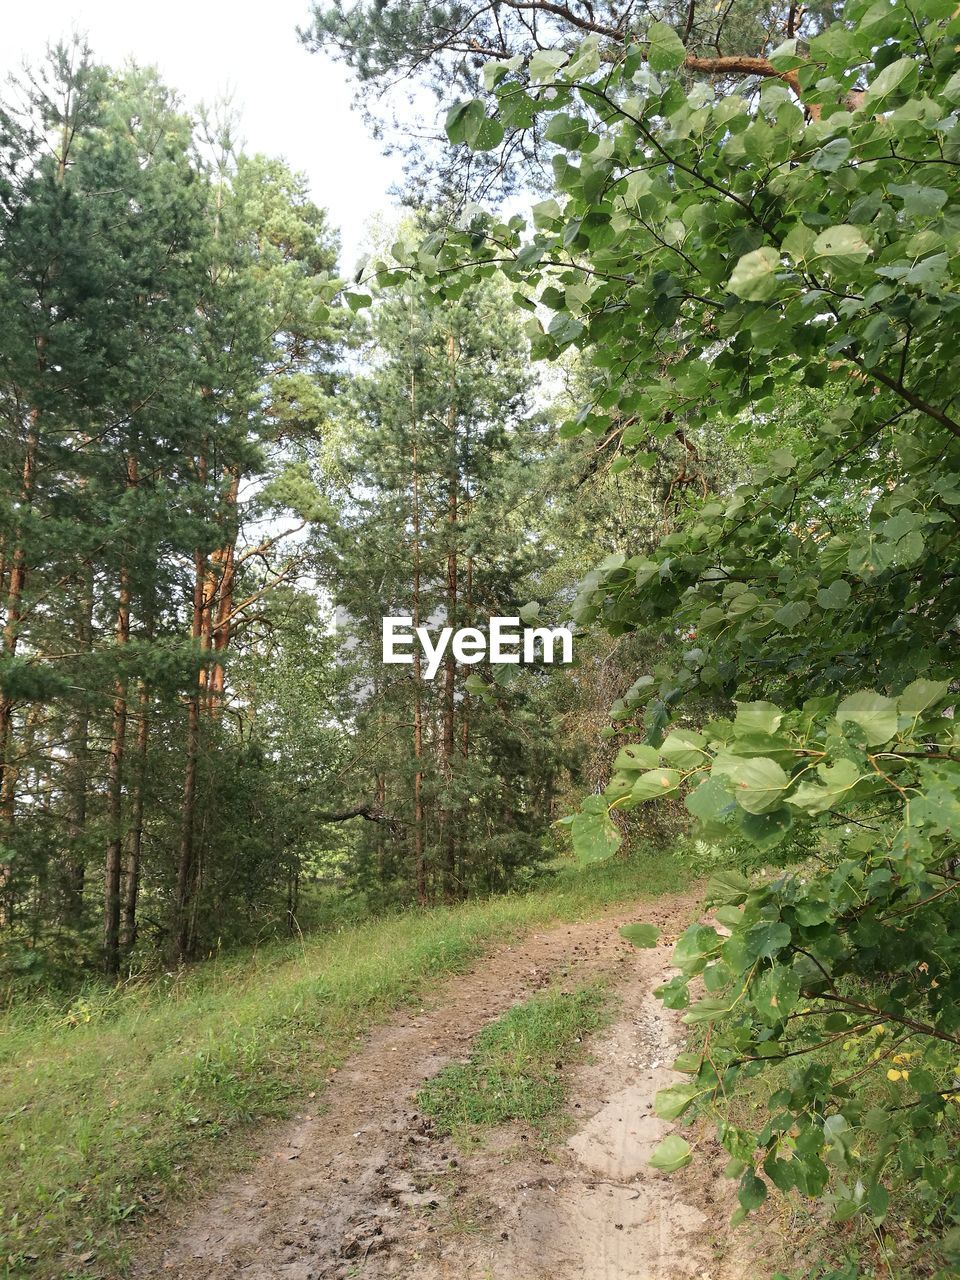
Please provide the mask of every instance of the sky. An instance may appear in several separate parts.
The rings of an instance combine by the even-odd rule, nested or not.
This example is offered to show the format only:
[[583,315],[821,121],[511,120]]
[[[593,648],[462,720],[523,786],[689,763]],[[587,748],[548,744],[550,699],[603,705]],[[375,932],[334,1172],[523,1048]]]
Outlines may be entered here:
[[237,4],[235,0],[165,0],[150,5],[128,0],[37,0],[5,6],[0,47],[0,79],[42,56],[47,45],[78,32],[87,37],[96,58],[117,66],[130,58],[143,65],[157,66],[165,82],[180,92],[187,106],[215,102],[228,94],[241,119],[239,134],[247,150],[283,157],[292,167],[309,175],[312,198],[328,210],[342,240],[341,269],[352,273],[370,221],[396,212],[387,189],[402,176],[399,158],[385,156],[351,105],[352,89],[347,70],[318,54],[308,52],[297,39],[296,28],[309,20],[309,0],[271,0],[267,5]]

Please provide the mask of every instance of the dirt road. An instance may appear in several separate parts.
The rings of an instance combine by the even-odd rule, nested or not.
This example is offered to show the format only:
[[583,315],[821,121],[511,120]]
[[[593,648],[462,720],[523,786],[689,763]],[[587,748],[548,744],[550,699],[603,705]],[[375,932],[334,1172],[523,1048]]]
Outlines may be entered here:
[[[669,972],[670,939],[697,914],[692,898],[661,899],[631,915],[540,931],[485,958],[470,972],[446,982],[419,1011],[405,1011],[374,1032],[335,1078],[319,1104],[271,1136],[256,1166],[208,1201],[155,1226],[152,1239],[142,1243],[134,1276],[202,1280],[345,1280],[349,1277],[459,1280],[738,1280],[748,1272],[725,1248],[732,1186],[718,1177],[726,1158],[702,1138],[693,1165],[669,1178],[648,1169],[649,1152],[672,1127],[652,1115],[654,1092],[677,1077],[668,1069],[681,1041],[682,1028],[651,994]],[[598,973],[607,974],[619,1001],[616,1020],[591,1046],[590,1060],[568,1072],[572,1137],[545,1153],[524,1125],[505,1125],[477,1150],[461,1152],[416,1111],[415,1095],[421,1083],[451,1061],[467,1057],[473,1037],[487,1022],[555,980],[572,989]],[[664,940],[653,950],[637,951],[618,937],[617,925],[639,917],[662,924]]]

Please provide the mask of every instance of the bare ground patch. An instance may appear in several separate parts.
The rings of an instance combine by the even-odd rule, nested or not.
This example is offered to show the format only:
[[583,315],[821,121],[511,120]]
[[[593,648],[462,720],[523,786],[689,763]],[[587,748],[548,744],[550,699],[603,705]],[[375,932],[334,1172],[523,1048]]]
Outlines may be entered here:
[[[209,1280],[246,1276],[260,1280],[345,1280],[349,1277],[502,1280],[731,1280],[748,1273],[726,1247],[732,1184],[720,1181],[721,1154],[703,1138],[693,1165],[668,1179],[645,1166],[650,1150],[671,1127],[652,1114],[653,1094],[675,1077],[668,1067],[682,1040],[682,1025],[651,996],[669,970],[669,943],[639,952],[617,936],[620,915],[596,923],[557,926],[500,949],[442,987],[422,1010],[401,1012],[375,1031],[330,1083],[320,1109],[268,1134],[257,1165],[209,1200],[156,1224],[142,1243],[134,1275]],[[620,1002],[616,1020],[593,1044],[590,1062],[570,1070],[571,1137],[553,1149],[541,1151],[532,1130],[506,1124],[478,1149],[462,1152],[417,1111],[415,1096],[420,1085],[449,1062],[467,1057],[473,1037],[489,1021],[557,979],[574,987],[601,973],[607,974]],[[667,938],[681,930],[697,911],[694,898],[680,897],[643,904],[643,918],[661,923]]]

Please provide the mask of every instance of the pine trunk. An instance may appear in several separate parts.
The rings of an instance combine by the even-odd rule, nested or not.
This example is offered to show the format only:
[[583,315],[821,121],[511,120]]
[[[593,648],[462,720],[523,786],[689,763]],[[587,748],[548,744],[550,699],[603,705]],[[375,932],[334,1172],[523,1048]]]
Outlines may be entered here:
[[[384,887],[386,880],[386,841],[385,822],[377,822],[376,841],[376,851],[377,873],[379,884]],[[375,792],[377,812],[381,815],[385,814],[386,802],[386,780],[384,772],[378,772],[375,776]]]
[[[192,902],[197,872],[195,850],[196,797],[201,717],[207,690],[207,671],[206,658],[210,633],[209,618],[209,574],[205,556],[199,548],[195,553],[192,637],[198,644],[202,660],[197,687],[189,699],[184,754],[184,777],[181,804],[180,834],[177,864],[177,877],[174,902],[173,956],[178,963],[187,959],[192,948]],[[207,477],[206,457],[198,459],[198,476],[204,484]]]
[[140,687],[136,749],[136,774],[131,799],[130,823],[127,835],[120,934],[120,944],[123,952],[129,952],[136,940],[136,912],[139,889],[144,819],[148,743],[149,739],[149,690],[144,681]]
[[[0,826],[5,843],[12,841],[16,802],[17,766],[13,758],[13,699],[4,693],[0,700]],[[16,655],[22,618],[23,595],[27,571],[26,548],[21,530],[11,555],[2,646],[4,657],[10,661]],[[33,409],[29,415],[20,492],[21,509],[29,508],[33,500],[39,440],[39,410]],[[11,864],[0,864],[0,927],[10,923],[13,910],[13,877]]]
[[[123,762],[125,746],[127,713],[127,680],[121,671],[115,680],[111,740],[108,758],[107,798],[107,813],[109,837],[106,853],[104,885],[103,957],[105,973],[109,976],[117,976],[120,963],[120,907],[123,788]],[[123,662],[122,651],[129,641],[130,625],[130,587],[128,572],[121,568],[116,627],[116,642]]]
[[[72,720],[70,732],[70,756],[65,784],[67,806],[66,819],[66,854],[62,877],[61,900],[61,920],[74,928],[81,923],[86,879],[86,857],[83,845],[86,827],[88,790],[90,708],[86,696],[82,696]],[[92,651],[94,594],[93,563],[86,559],[82,568],[81,599],[76,628],[77,651],[85,654]]]
[[[456,629],[457,624],[458,584],[457,528],[458,514],[459,476],[457,445],[457,417],[454,399],[455,341],[451,333],[448,338],[448,357],[450,373],[450,402],[447,413],[449,440],[449,469],[447,499],[446,626]],[[444,661],[441,746],[443,771],[449,792],[452,788],[455,751],[455,688],[456,668],[452,645],[448,645]],[[448,805],[443,815],[443,890],[445,900],[450,901],[457,896],[456,839],[456,817]]]
[[[470,721],[471,699],[464,691],[461,712],[461,755],[464,761],[468,760],[470,745]],[[473,556],[468,554],[466,566],[466,598],[465,603],[466,625],[474,625],[473,614]]]
[[[420,905],[425,905],[427,901],[423,791],[423,733],[422,668],[419,648],[414,645],[414,700],[413,733],[415,765],[414,782],[414,864],[417,900]],[[417,439],[418,426],[416,412],[416,379],[411,376],[411,414],[413,426],[412,471],[413,576],[413,624],[415,628],[420,625],[421,607],[420,603],[421,571],[419,471]]]
[[209,696],[209,708],[211,715],[216,716],[221,712],[224,690],[224,675],[223,656],[230,643],[232,632],[232,620],[236,571],[236,512],[240,482],[239,467],[228,468],[231,479],[226,495],[227,511],[227,523],[231,533],[224,545],[215,552],[211,559],[219,576],[216,586],[217,602],[214,621],[212,627],[212,647],[216,656],[211,669]]

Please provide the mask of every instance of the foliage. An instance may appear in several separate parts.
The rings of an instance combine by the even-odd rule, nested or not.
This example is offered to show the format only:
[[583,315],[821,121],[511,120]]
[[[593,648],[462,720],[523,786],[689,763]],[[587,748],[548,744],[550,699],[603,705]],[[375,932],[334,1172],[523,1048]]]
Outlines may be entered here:
[[196,127],[152,71],[112,72],[76,42],[51,51],[45,64],[5,90],[0,112],[0,590],[3,618],[0,652],[0,965],[35,980],[76,980],[77,970],[98,962],[114,975],[160,945],[179,960],[222,935],[225,906],[237,924],[289,887],[293,854],[277,859],[269,812],[294,836],[279,766],[249,731],[257,699],[239,705],[224,676],[235,652],[264,654],[290,612],[306,558],[288,542],[307,523],[327,520],[329,511],[296,468],[298,441],[316,434],[333,381],[332,359],[344,325],[327,310],[337,242],[301,179],[276,160],[238,156],[223,129]]
[[[418,205],[430,205],[439,198],[449,209],[458,207],[466,191],[487,195],[495,183],[500,192],[517,184],[549,185],[541,123],[525,114],[487,121],[481,100],[495,87],[501,66],[530,68],[531,76],[552,68],[589,37],[604,59],[615,60],[641,29],[651,27],[653,63],[670,58],[678,48],[691,65],[720,76],[729,75],[731,57],[749,49],[756,64],[786,37],[814,34],[834,10],[832,0],[801,6],[741,0],[718,6],[670,0],[650,0],[625,6],[603,0],[578,0],[561,4],[540,0],[482,0],[468,7],[451,0],[412,0],[396,5],[377,0],[313,0],[310,22],[300,33],[305,45],[345,64],[357,79],[357,103],[374,129],[407,154],[408,199]],[[457,151],[437,149],[430,109],[435,102],[449,108]],[[422,128],[411,129],[411,112],[423,117]],[[683,31],[682,43],[670,24]]]
[[[621,752],[608,790],[574,819],[574,837],[586,859],[603,858],[618,842],[611,815],[657,797],[681,797],[705,830],[773,850],[798,826],[839,829],[822,845],[819,873],[781,875],[758,885],[727,871],[715,893],[729,937],[697,925],[676,950],[682,975],[660,993],[674,1007],[688,1006],[687,979],[703,975],[707,994],[688,1007],[687,1021],[710,1026],[709,1052],[694,1061],[675,1114],[791,1053],[798,1067],[755,1130],[720,1122],[746,1214],[775,1186],[826,1197],[835,1215],[884,1221],[906,1182],[920,1186],[946,1267],[957,1246],[955,1063],[958,1044],[956,861],[960,783],[951,691],[960,605],[954,573],[960,458],[956,355],[942,336],[957,308],[960,135],[956,12],[938,0],[912,7],[849,1],[840,20],[806,40],[788,39],[741,89],[688,81],[684,42],[666,25],[653,23],[612,59],[591,42],[488,67],[501,125],[540,122],[553,146],[557,196],[534,207],[533,229],[471,211],[464,226],[423,245],[417,263],[440,296],[457,295],[471,271],[504,270],[529,310],[533,351],[545,359],[579,348],[592,369],[591,397],[563,434],[620,437],[624,468],[648,463],[649,441],[712,423],[771,445],[763,465],[728,497],[707,502],[651,552],[611,556],[588,576],[572,613],[579,623],[625,634],[653,623],[686,639],[679,660],[642,674],[614,710],[615,728],[646,740]],[[878,1036],[866,1069],[846,1073],[825,1051],[836,1037]],[[461,104],[447,119],[451,137],[482,149],[488,133],[483,106]],[[787,447],[776,447],[777,418],[791,406],[806,424]],[[710,699],[736,701],[736,715],[718,719]]]
[[[786,1083],[768,1098],[769,1121],[755,1129],[722,1123],[721,1139],[735,1161],[745,1210],[766,1194],[755,1160],[776,1188],[814,1195],[824,1193],[831,1170],[830,1203],[839,1221],[859,1213],[881,1222],[888,1212],[890,1188],[919,1188],[929,1209],[949,1215],[955,1198],[958,1017],[957,882],[947,859],[956,818],[956,721],[942,715],[949,684],[918,679],[896,699],[869,692],[807,700],[802,708],[785,713],[771,703],[739,703],[735,720],[706,723],[696,751],[674,770],[705,835],[722,839],[731,829],[757,844],[775,845],[795,820],[839,830],[835,849],[813,873],[788,872],[756,885],[737,870],[718,872],[707,891],[717,925],[693,925],[678,942],[674,958],[682,973],[658,993],[690,1026],[710,1026],[709,1049],[684,1065],[694,1079],[658,1096],[658,1106],[718,1100],[741,1077],[755,1076],[761,1067],[795,1059]],[[643,803],[647,772],[629,771],[614,804]],[[868,1047],[859,1062],[824,1054],[835,1042]],[[701,977],[707,994],[690,993],[689,980]],[[668,735],[659,751],[675,758]]]
[[353,336],[359,367],[337,400],[317,463],[338,513],[337,526],[320,550],[321,581],[337,610],[336,647],[344,718],[351,723],[351,749],[337,790],[365,805],[373,818],[356,837],[350,869],[352,882],[385,901],[503,890],[546,857],[544,837],[552,820],[557,777],[564,771],[543,670],[519,673],[484,663],[458,670],[450,655],[432,682],[420,667],[382,664],[382,618],[405,615],[434,630],[441,625],[483,627],[491,616],[517,616],[529,598],[523,593],[530,570],[547,558],[535,541],[539,515],[530,479],[543,448],[540,415],[532,408],[527,346],[517,311],[499,282],[481,282],[455,303],[431,309],[414,281],[376,296],[367,323],[357,321]]

